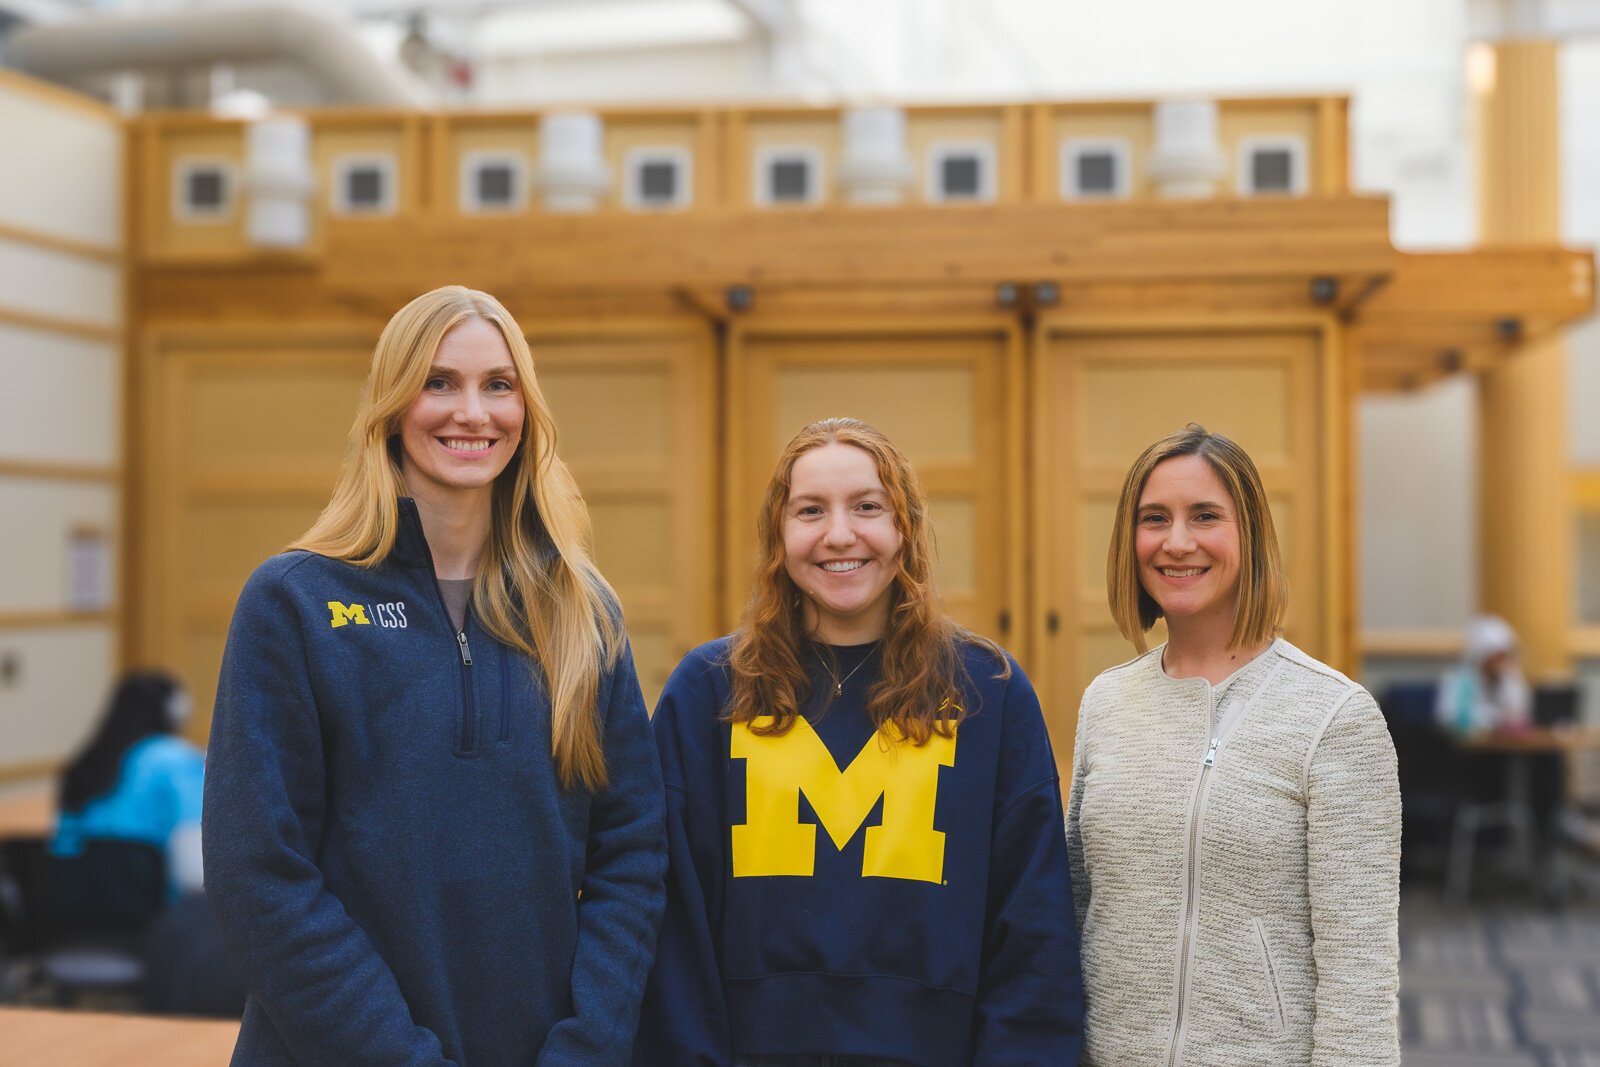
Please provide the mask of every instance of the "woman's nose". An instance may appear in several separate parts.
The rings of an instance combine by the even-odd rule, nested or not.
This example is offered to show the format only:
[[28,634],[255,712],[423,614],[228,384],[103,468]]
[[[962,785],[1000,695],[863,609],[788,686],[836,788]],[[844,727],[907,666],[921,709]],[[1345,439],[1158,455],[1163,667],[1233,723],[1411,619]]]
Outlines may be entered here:
[[480,398],[475,390],[468,389],[461,392],[461,400],[453,414],[456,421],[465,425],[479,426],[486,420],[486,413]]
[[842,546],[850,544],[856,539],[848,511],[835,513],[829,518],[825,535],[825,543],[831,546]]

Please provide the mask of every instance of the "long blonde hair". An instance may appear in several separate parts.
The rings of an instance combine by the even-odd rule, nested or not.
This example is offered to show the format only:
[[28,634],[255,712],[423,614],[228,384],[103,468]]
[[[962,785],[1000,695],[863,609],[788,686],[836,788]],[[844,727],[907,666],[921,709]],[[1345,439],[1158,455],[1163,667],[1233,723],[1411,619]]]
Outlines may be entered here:
[[493,483],[490,532],[473,584],[473,608],[487,630],[502,642],[531,656],[543,678],[552,706],[552,756],[563,787],[597,790],[608,782],[597,706],[600,672],[615,665],[624,641],[617,598],[592,561],[590,522],[586,506],[566,465],[555,454],[555,424],[536,380],[532,356],[522,332],[509,312],[492,295],[458,286],[446,286],[418,296],[393,316],[377,342],[367,383],[350,433],[347,453],[329,503],[311,529],[291,546],[367,568],[381,564],[393,549],[398,528],[398,497],[407,494],[397,447],[390,445],[403,416],[421,392],[444,334],[471,317],[497,327],[510,353],[525,407],[521,440],[511,462]]
[[869,691],[866,713],[876,728],[892,721],[902,736],[921,746],[935,733],[948,738],[971,709],[964,708],[960,685],[967,675],[957,646],[970,643],[991,651],[997,663],[996,678],[1009,676],[1009,663],[997,645],[957,624],[945,612],[933,584],[934,545],[927,501],[908,458],[880,431],[858,419],[832,418],[806,425],[782,450],[757,519],[762,556],[740,627],[732,639],[729,660],[734,682],[728,720],[738,725],[770,714],[773,724],[750,729],[757,734],[783,734],[793,727],[811,685],[804,661],[806,636],[801,593],[786,569],[784,522],[795,464],[802,455],[827,444],[840,443],[861,449],[873,458],[902,541],[891,588],[890,615],[883,641],[881,678]]

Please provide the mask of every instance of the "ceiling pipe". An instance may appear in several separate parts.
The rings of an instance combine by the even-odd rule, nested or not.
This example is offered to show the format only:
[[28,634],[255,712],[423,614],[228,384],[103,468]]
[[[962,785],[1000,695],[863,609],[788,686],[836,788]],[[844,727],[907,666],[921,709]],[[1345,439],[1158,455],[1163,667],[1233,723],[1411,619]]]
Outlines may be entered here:
[[396,72],[389,69],[346,25],[298,7],[279,5],[218,10],[190,10],[168,14],[102,17],[17,28],[5,41],[7,63],[48,80],[70,82],[81,77],[139,69],[155,69],[223,63],[278,62],[296,65],[320,79],[333,99],[346,104],[381,107],[416,107],[424,104]]

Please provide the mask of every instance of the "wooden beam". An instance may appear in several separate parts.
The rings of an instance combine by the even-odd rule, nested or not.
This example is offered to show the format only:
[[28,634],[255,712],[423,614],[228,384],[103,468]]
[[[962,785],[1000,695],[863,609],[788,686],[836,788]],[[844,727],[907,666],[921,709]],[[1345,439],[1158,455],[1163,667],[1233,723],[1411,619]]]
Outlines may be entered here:
[[1416,388],[1452,374],[1487,370],[1514,356],[1520,343],[1540,337],[1594,311],[1596,301],[1593,253],[1549,245],[1534,245],[1445,254],[1400,254],[1390,280],[1351,314],[1361,325],[1362,387],[1366,392]]
[[1505,317],[1555,316],[1565,321],[1589,314],[1595,308],[1594,253],[1549,245],[1498,247],[1460,253],[1398,254],[1392,279],[1365,304],[1361,317],[1368,323],[1444,317],[1482,321]]
[[[1328,198],[1021,205],[869,209],[833,208],[810,212],[736,211],[651,215],[532,216],[509,219],[405,219],[331,242],[314,271],[323,278],[361,277],[367,285],[417,291],[456,280],[495,289],[517,284],[564,288],[669,288],[686,285],[854,285],[1052,280],[1059,282],[1149,278],[1220,279],[1387,273],[1396,257],[1388,241],[1388,204],[1380,199]],[[214,258],[202,265],[210,275],[311,266],[305,261]],[[172,256],[148,264],[150,273],[200,265]]]

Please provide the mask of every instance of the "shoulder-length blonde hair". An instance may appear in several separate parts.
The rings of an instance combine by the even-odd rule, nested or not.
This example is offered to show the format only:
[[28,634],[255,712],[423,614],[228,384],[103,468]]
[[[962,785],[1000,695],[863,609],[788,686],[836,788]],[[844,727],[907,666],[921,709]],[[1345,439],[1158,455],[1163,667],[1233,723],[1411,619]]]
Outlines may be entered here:
[[551,699],[553,759],[563,787],[599,789],[608,782],[597,705],[600,673],[614,665],[624,642],[616,596],[592,562],[590,519],[575,482],[555,451],[556,426],[535,377],[533,359],[522,331],[508,311],[492,295],[458,286],[446,286],[418,296],[394,315],[380,336],[331,500],[311,529],[291,546],[368,568],[383,563],[394,547],[398,526],[397,499],[407,492],[395,439],[403,416],[420,394],[442,339],[456,325],[476,317],[498,329],[511,355],[525,409],[521,439],[510,463],[493,484],[490,533],[473,584],[473,607],[487,630],[502,642],[533,657]]
[[958,625],[944,612],[935,590],[933,576],[934,545],[927,501],[908,458],[878,430],[860,419],[830,418],[807,425],[783,448],[757,518],[761,558],[740,627],[733,637],[729,657],[733,678],[732,703],[726,718],[735,724],[748,723],[763,715],[773,716],[772,725],[750,728],[758,734],[783,734],[792,728],[810,691],[802,594],[787,571],[784,529],[794,467],[801,455],[835,442],[861,449],[873,458],[902,541],[890,590],[890,614],[882,648],[882,674],[868,693],[867,714],[877,729],[893,723],[902,736],[921,746],[935,733],[948,738],[970,710],[963,707],[960,684],[966,674],[957,643],[979,644],[995,654],[999,677],[1009,676],[1009,664],[998,646]]
[[1233,627],[1227,648],[1252,648],[1271,639],[1279,629],[1287,606],[1287,582],[1268,499],[1255,464],[1240,446],[1222,434],[1210,433],[1195,422],[1145,448],[1127,473],[1118,503],[1107,563],[1107,587],[1111,612],[1121,632],[1142,653],[1148,649],[1145,634],[1164,613],[1140,582],[1135,543],[1140,500],[1152,470],[1167,459],[1193,455],[1204,459],[1220,479],[1237,510],[1241,562]]

